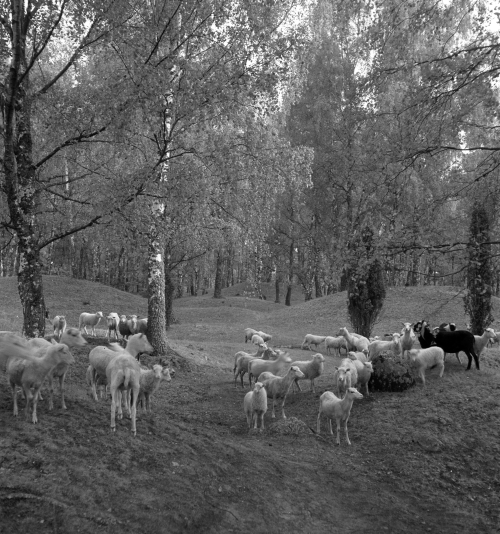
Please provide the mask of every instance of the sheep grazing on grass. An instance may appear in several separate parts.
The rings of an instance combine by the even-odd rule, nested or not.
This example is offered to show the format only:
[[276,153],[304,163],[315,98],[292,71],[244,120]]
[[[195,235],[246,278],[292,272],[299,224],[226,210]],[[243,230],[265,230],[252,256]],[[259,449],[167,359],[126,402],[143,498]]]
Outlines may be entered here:
[[252,391],[247,392],[244,398],[243,406],[244,408],[244,412],[246,416],[249,429],[253,427],[257,430],[259,418],[261,422],[260,429],[262,432],[264,429],[264,416],[267,411],[267,393],[261,382],[256,382]]
[[349,358],[345,358],[341,360],[341,367],[335,367],[336,371],[336,376],[337,388],[338,394],[343,397],[348,388],[356,386],[358,380],[357,369],[353,361]]
[[343,423],[347,444],[351,445],[348,434],[347,425],[351,410],[354,400],[363,398],[362,394],[358,392],[356,388],[351,387],[347,389],[344,399],[340,399],[331,392],[327,391],[322,394],[320,398],[319,411],[317,419],[317,433],[320,434],[320,418],[323,413],[328,419],[330,434],[333,435],[332,420],[336,420],[337,435],[336,440],[337,445],[340,445],[340,428]]
[[163,381],[170,382],[171,378],[170,369],[159,364],[155,364],[152,369],[140,369],[140,388],[138,401],[143,407],[144,411],[151,411],[151,398],[158,389]]
[[[59,386],[61,398],[61,405],[62,409],[67,409],[65,402],[64,391],[64,382],[69,369],[69,364],[63,361],[54,367],[48,375],[49,391],[49,410],[53,410],[53,378],[59,379]],[[60,339],[60,343],[65,345],[69,348],[84,346],[88,343],[82,336],[78,328],[70,327],[63,332]],[[53,344],[43,338],[34,338],[28,341],[28,345],[38,352],[35,353],[39,357],[44,355]]]
[[347,342],[343,336],[331,337],[333,336],[327,336],[325,339],[325,345],[327,354],[331,354],[332,349],[334,355],[340,357],[341,355],[341,349],[345,349],[347,354]]
[[409,351],[413,348],[413,345],[416,339],[416,337],[412,327],[412,324],[408,322],[403,322],[403,328],[401,332],[401,336],[400,341],[401,349],[403,356],[407,355]]
[[370,343],[368,347],[368,359],[372,360],[383,352],[391,352],[394,356],[398,356],[401,352],[400,336],[399,333],[393,333],[391,341],[377,340]]
[[369,391],[368,384],[370,380],[371,376],[373,372],[373,366],[371,362],[364,362],[356,359],[352,361],[357,371],[357,386],[361,390],[364,385],[365,387],[366,395],[369,396]]
[[[475,350],[475,339],[473,334],[466,330],[444,331],[439,331],[434,337],[431,332],[429,326],[426,321],[421,321],[421,330],[419,338],[422,348],[429,348],[433,343],[447,353],[453,353],[457,354],[462,351],[468,356],[468,363],[467,370],[470,370],[473,357],[478,371],[480,369],[478,357]],[[425,347],[421,344],[423,343],[427,346]]]
[[301,347],[303,350],[307,347],[310,350],[312,350],[311,347],[313,345],[315,346],[315,350],[318,350],[318,346],[325,341],[325,340],[327,336],[319,336],[311,334],[307,334],[304,339],[302,344]]
[[247,328],[244,330],[245,336],[245,343],[247,343],[247,341],[251,341],[253,335],[258,334],[258,331],[255,330],[251,328]]
[[274,360],[265,361],[261,359],[254,359],[249,362],[248,365],[249,382],[251,386],[253,376],[256,380],[260,375],[260,374],[267,371],[273,373],[274,375],[278,375],[286,365],[291,363],[291,359],[288,353],[277,350],[278,355],[276,359]]
[[258,333],[256,333],[252,336],[251,341],[252,343],[256,345],[260,345],[266,342],[264,340]]
[[59,340],[61,335],[66,329],[67,325],[66,321],[65,316],[59,315],[61,316],[55,316],[52,321],[53,329],[53,334],[55,338],[55,339]]
[[293,382],[296,380],[304,377],[304,375],[298,366],[291,366],[287,374],[283,377],[274,376],[266,378],[262,383],[266,390],[268,398],[273,398],[272,418],[275,418],[275,405],[276,399],[283,398],[281,407],[283,419],[286,419],[286,415],[284,411],[284,407],[287,395]]
[[411,365],[415,368],[418,375],[422,380],[424,388],[426,384],[425,379],[425,370],[437,367],[439,370],[439,377],[442,377],[444,372],[444,350],[438,347],[431,347],[424,349],[412,349],[410,352],[410,359]]
[[114,334],[114,339],[119,340],[118,331],[120,320],[120,318],[118,314],[114,312],[110,312],[106,318],[107,324],[107,339],[109,343],[112,334]]
[[79,330],[81,331],[83,326],[84,331],[88,335],[87,327],[90,327],[91,333],[95,338],[96,335],[95,328],[100,321],[103,317],[103,312],[99,311],[95,313],[87,313],[85,312],[80,315],[79,322]]
[[[303,377],[300,379],[306,379],[310,380],[311,384],[311,390],[314,394],[315,392],[314,380],[322,374],[324,370],[324,363],[325,359],[323,355],[317,352],[310,361],[295,361],[291,363],[291,366],[295,366],[299,368],[303,374]],[[299,383],[299,377],[294,382],[294,388],[295,384],[300,392],[301,390]]]
[[96,385],[97,377],[107,378],[106,370],[111,360],[121,353],[124,352],[136,359],[142,352],[150,353],[154,350],[144,334],[136,334],[129,337],[125,349],[116,343],[112,343],[109,348],[104,346],[98,346],[91,350],[89,354],[89,363],[94,369],[91,386],[92,392],[92,397],[97,401]]
[[271,341],[272,339],[272,335],[266,333],[262,331],[258,331],[257,334],[267,343]]
[[110,388],[111,398],[111,431],[116,432],[116,425],[115,418],[118,410],[118,419],[122,419],[121,395],[127,395],[130,391],[132,400],[128,409],[131,420],[131,430],[134,436],[136,435],[136,409],[140,388],[140,381],[141,369],[137,359],[124,350],[122,350],[108,363],[106,370],[106,377]]
[[7,375],[12,391],[14,405],[13,412],[14,416],[18,415],[16,386],[20,386],[24,393],[26,400],[26,417],[29,417],[29,413],[30,401],[33,401],[32,421],[34,424],[38,423],[37,412],[37,406],[40,389],[45,379],[56,366],[63,364],[67,366],[74,363],[74,359],[69,350],[68,346],[64,344],[51,344],[47,350],[41,349],[37,349],[43,353],[43,355],[32,360],[21,359],[17,358],[10,358],[7,363]]
[[251,360],[256,359],[263,359],[268,360],[272,357],[276,357],[276,353],[271,349],[267,347],[266,343],[261,343],[257,348],[256,352],[252,354],[240,351],[235,354],[234,367],[233,369],[235,389],[237,386],[238,375],[241,380],[241,387],[244,388],[243,381],[244,374],[248,372],[248,365]]

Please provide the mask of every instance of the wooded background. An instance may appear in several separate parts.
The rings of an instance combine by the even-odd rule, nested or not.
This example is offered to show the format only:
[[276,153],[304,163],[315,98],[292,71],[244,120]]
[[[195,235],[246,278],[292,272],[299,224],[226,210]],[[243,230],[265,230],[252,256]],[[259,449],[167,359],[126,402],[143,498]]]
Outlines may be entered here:
[[[0,182],[0,276],[18,276],[26,335],[43,335],[46,322],[41,273],[62,274],[99,282],[148,296],[150,321],[155,347],[161,346],[175,296],[213,291],[217,298],[222,287],[248,280],[256,297],[261,281],[274,281],[289,305],[292,283],[299,283],[307,300],[347,288],[349,270],[363,260],[364,234],[371,233],[371,257],[380,261],[387,286],[435,284],[466,286],[471,245],[487,250],[490,292],[500,295],[498,222],[500,145],[499,138],[500,17],[492,2],[465,0],[452,1],[230,0],[67,0],[49,1],[13,0],[0,6],[1,159]],[[471,213],[483,209],[488,231],[475,241]]]

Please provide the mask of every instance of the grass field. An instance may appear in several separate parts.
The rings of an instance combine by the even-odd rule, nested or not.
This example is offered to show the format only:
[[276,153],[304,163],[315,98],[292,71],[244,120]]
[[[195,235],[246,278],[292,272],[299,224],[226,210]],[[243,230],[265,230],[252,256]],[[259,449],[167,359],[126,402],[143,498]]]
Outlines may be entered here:
[[[177,322],[168,332],[172,355],[180,363],[174,379],[157,392],[152,413],[139,412],[136,438],[131,436],[129,419],[120,420],[115,435],[109,429],[110,401],[94,402],[88,395],[85,377],[89,349],[107,340],[88,338],[89,346],[73,351],[76,361],[67,378],[66,411],[61,410],[57,393],[53,412],[48,412],[46,401],[39,403],[39,425],[12,416],[12,398],[4,372],[0,374],[0,533],[95,533],[227,533],[378,533],[383,532],[440,533],[499,532],[500,356],[498,345],[481,354],[481,371],[467,371],[453,358],[448,358],[443,379],[430,370],[425,390],[420,384],[403,393],[374,393],[354,403],[349,423],[350,447],[343,440],[338,448],[322,420],[322,434],[315,433],[320,393],[335,389],[334,368],[340,360],[325,354],[325,372],[317,381],[316,395],[307,391],[287,397],[287,421],[272,421],[268,411],[264,433],[248,431],[241,404],[247,387],[234,387],[232,371],[235,351],[252,349],[244,340],[243,328],[252,327],[273,334],[272,346],[286,347],[293,359],[308,360],[314,353],[300,350],[304,334],[335,335],[341,326],[348,326],[345,292],[306,302],[296,290],[290,308],[273,302],[272,286],[265,287],[266,301],[243,297],[244,286],[224,290],[224,298],[186,297],[173,302]],[[145,315],[148,303],[142,298],[93,283],[52,276],[44,278],[47,305],[52,315],[65,314],[69,325],[76,325],[81,311]],[[459,288],[435,287],[390,289],[375,335],[400,330],[402,322],[425,318],[434,324],[451,320],[463,328],[466,322]],[[21,313],[15,280],[0,278],[0,330],[21,330]],[[500,304],[495,298],[493,315],[497,318]]]

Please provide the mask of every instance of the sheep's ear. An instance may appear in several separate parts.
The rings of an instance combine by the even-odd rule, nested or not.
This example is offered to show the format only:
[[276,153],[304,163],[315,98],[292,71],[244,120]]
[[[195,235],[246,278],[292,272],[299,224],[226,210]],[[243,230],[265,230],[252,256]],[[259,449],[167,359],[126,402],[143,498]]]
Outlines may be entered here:
[[51,343],[54,345],[58,344],[57,343],[53,337],[51,340]]
[[336,367],[334,367],[337,372],[339,370],[339,368],[335,366]]
[[350,374],[351,370],[349,367],[346,371],[346,373],[349,372]]

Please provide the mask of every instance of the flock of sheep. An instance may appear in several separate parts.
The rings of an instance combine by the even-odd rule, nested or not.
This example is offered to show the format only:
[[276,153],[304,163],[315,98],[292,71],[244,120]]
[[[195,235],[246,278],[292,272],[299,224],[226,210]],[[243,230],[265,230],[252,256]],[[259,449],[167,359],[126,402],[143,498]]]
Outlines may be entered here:
[[[454,353],[461,364],[459,352],[464,351],[469,359],[467,370],[471,368],[472,357],[479,371],[479,355],[488,343],[498,342],[498,334],[488,327],[481,336],[475,336],[467,330],[456,330],[454,323],[444,323],[432,330],[425,320],[414,324],[405,321],[401,332],[384,336],[389,339],[367,338],[341,327],[337,337],[307,334],[300,348],[316,349],[324,343],[327,354],[333,353],[341,358],[343,349],[346,357],[342,359],[339,367],[335,367],[336,384],[338,396],[328,390],[321,395],[317,420],[317,433],[320,434],[320,419],[322,414],[328,419],[330,434],[333,434],[332,422],[335,418],[337,429],[336,442],[340,446],[340,427],[344,428],[347,444],[351,444],[348,435],[347,424],[354,399],[364,398],[356,387],[365,388],[366,395],[370,395],[368,386],[373,370],[372,360],[382,353],[406,357],[425,387],[425,370],[433,368],[438,368],[440,378],[444,374],[445,353]],[[257,346],[256,353],[236,352],[233,371],[235,388],[239,377],[243,387],[243,376],[248,372],[250,388],[254,380],[254,388],[245,395],[243,405],[249,428],[264,428],[264,415],[267,411],[268,398],[273,398],[272,417],[275,418],[275,401],[282,398],[282,414],[285,419],[284,404],[290,389],[300,388],[298,380],[309,379],[311,383],[311,391],[315,391],[314,380],[323,373],[325,359],[320,352],[307,361],[292,361],[288,353],[273,349],[267,345],[272,336],[248,327],[245,331],[245,342],[250,341]],[[420,348],[412,348],[418,340]]]
[[[122,407],[123,403],[131,420],[131,431],[136,435],[136,410],[138,403],[142,403],[145,411],[151,410],[151,397],[163,381],[170,381],[172,370],[157,364],[150,369],[141,366],[138,360],[139,354],[154,352],[144,332],[147,320],[138,320],[136,315],[128,319],[115,313],[107,315],[108,329],[108,341],[113,332],[117,340],[119,331],[122,335],[122,339],[127,342],[125,348],[115,342],[105,346],[96,346],[89,352],[89,364],[86,374],[91,396],[97,401],[97,388],[109,388],[111,396],[111,428],[114,432],[116,427],[115,419],[117,412],[119,420],[123,417]],[[38,401],[42,399],[40,390],[44,382],[48,382],[49,400],[49,410],[53,409],[53,378],[59,379],[62,409],[66,409],[64,394],[64,379],[74,359],[70,351],[71,347],[83,346],[87,344],[81,333],[82,328],[88,335],[87,326],[95,336],[95,327],[104,316],[101,311],[94,314],[84,313],[80,314],[79,328],[67,328],[65,316],[56,316],[53,321],[55,339],[50,342],[43,338],[25,339],[11,332],[0,332],[0,368],[5,369],[12,392],[14,417],[18,415],[17,396],[17,388],[20,388],[26,400],[26,418],[30,416],[30,403],[32,403],[31,419],[33,423],[38,423],[37,410]]]

